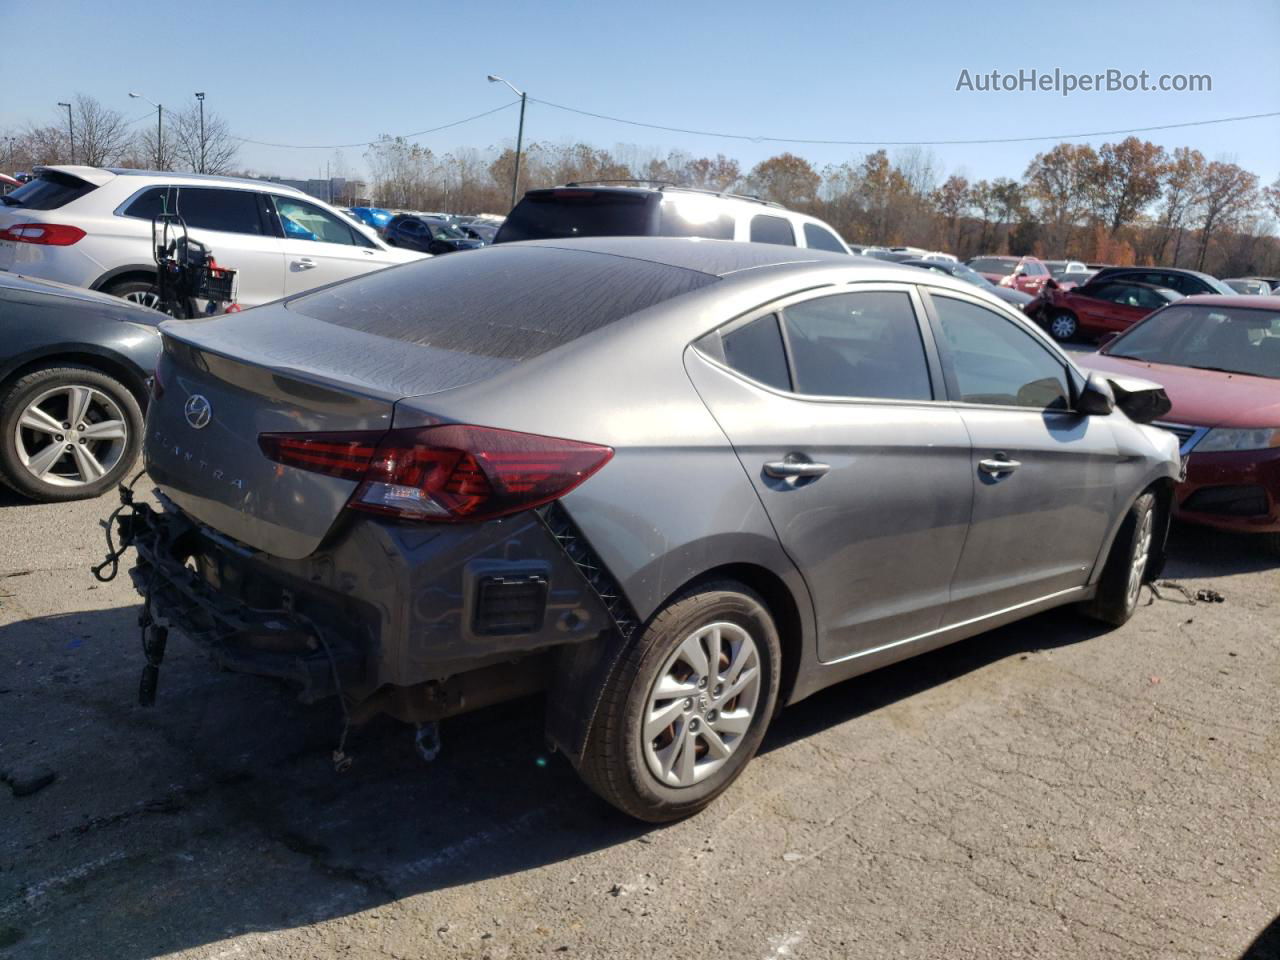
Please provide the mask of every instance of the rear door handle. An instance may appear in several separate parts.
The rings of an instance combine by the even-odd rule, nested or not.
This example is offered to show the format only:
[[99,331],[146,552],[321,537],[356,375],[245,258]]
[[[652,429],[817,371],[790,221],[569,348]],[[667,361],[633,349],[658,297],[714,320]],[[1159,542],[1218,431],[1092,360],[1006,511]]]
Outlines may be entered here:
[[997,476],[1011,473],[1021,466],[1021,462],[1013,459],[1008,458],[1006,454],[997,453],[995,457],[981,460],[978,465],[981,471],[992,476]]
[[316,263],[313,259],[304,257],[294,261],[295,265],[304,270],[312,269],[316,267]]
[[764,471],[769,476],[777,478],[808,478],[819,477],[827,473],[831,467],[825,463],[805,461],[784,460],[780,461],[769,462],[764,465]]

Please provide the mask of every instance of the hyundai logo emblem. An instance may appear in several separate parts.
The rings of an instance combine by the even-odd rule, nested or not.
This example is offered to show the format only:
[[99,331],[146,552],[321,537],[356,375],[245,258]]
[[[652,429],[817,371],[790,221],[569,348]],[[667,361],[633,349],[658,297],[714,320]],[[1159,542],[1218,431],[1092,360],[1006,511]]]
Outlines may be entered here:
[[192,428],[198,430],[207,426],[211,419],[211,406],[207,398],[199,394],[192,394],[186,402],[184,411],[186,420]]

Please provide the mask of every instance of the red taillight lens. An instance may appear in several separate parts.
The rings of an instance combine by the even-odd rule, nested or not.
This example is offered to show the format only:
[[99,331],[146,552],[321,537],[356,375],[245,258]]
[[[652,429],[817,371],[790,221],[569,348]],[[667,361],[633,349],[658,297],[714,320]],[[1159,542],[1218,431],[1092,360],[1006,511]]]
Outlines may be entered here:
[[0,232],[0,239],[23,243],[56,246],[72,246],[86,235],[85,231],[75,226],[39,223],[24,223],[11,226]]
[[363,478],[381,433],[337,433],[261,434],[258,445],[269,459],[296,468],[343,479],[358,480]]
[[393,430],[383,434],[365,432],[348,434],[263,434],[258,442],[269,459],[301,469],[362,481],[348,502],[349,507],[397,517],[442,522],[486,520],[530,509],[564,496],[605,465],[614,453],[611,447],[478,426],[451,425],[425,428]]

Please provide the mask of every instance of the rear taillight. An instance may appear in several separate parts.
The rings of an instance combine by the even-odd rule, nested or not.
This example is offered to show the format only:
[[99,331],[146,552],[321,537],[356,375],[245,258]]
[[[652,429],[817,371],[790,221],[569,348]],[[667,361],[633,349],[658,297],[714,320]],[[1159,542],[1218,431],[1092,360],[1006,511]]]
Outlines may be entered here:
[[40,223],[24,223],[11,226],[0,232],[0,239],[23,243],[56,246],[72,246],[86,235],[85,231],[75,226]]
[[530,509],[566,495],[607,463],[614,451],[606,446],[478,426],[452,425],[385,432],[263,434],[258,443],[269,459],[297,468],[361,482],[347,503],[349,507],[396,517],[441,522],[454,522],[486,520]]

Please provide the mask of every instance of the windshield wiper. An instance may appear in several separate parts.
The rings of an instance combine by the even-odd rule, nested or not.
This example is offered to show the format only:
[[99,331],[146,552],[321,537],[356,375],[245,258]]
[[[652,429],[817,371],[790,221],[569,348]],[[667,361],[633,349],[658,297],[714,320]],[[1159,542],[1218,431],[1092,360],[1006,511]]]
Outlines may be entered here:
[[1247,375],[1242,371],[1215,366],[1188,364],[1188,366],[1194,369],[1198,369],[1216,372],[1222,372],[1232,374],[1240,374]]

